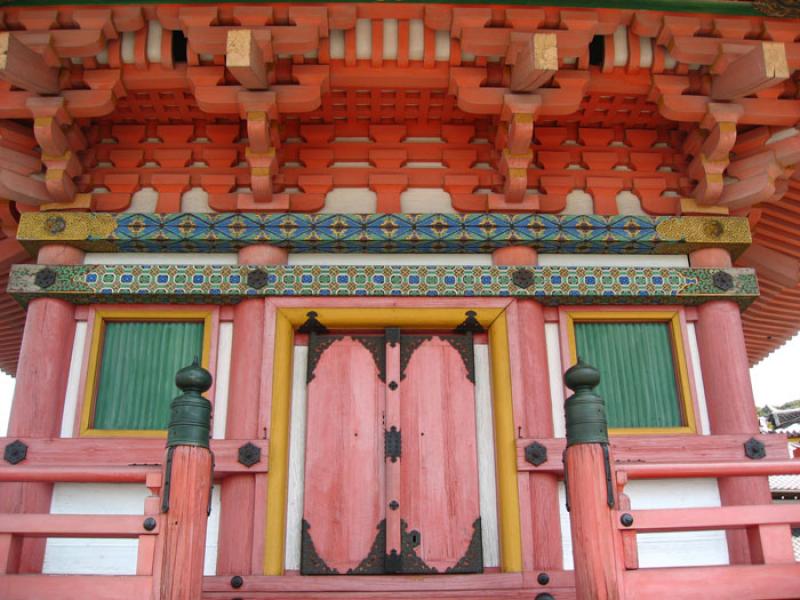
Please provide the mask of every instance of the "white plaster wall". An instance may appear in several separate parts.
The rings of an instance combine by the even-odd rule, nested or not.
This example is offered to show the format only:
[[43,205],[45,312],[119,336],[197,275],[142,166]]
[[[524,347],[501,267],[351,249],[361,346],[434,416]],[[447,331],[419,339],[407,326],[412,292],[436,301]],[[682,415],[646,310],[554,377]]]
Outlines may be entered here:
[[456,213],[455,209],[452,206],[450,194],[445,190],[437,188],[411,188],[401,193],[400,199],[401,207],[401,211],[407,213]]
[[[136,573],[138,541],[134,539],[113,539],[49,538],[46,545],[43,573],[54,574],[132,575]],[[51,507],[52,514],[143,515],[144,502],[150,491],[142,484],[114,484],[58,483],[54,485]],[[205,575],[214,575],[216,571],[217,545],[220,506],[219,497],[219,486],[214,486],[212,497],[212,512],[209,516],[204,571]]]
[[239,263],[236,253],[144,253],[85,253],[84,264],[121,264],[132,265],[136,264],[159,265],[234,265]]
[[297,345],[294,349],[289,452],[289,463],[285,555],[284,559],[286,570],[299,570],[301,554],[301,538],[304,498],[304,484],[307,392],[306,377],[308,347]]
[[367,188],[336,188],[327,193],[324,205],[320,213],[351,213],[355,214],[366,213],[374,213],[377,209],[377,194]]
[[478,458],[480,510],[483,558],[485,567],[499,567],[499,544],[494,441],[493,414],[491,392],[491,378],[488,346],[484,344],[476,344],[474,348],[475,376],[476,427]]
[[431,265],[476,265],[488,266],[492,264],[491,255],[487,254],[377,254],[355,253],[350,254],[316,253],[290,253],[288,259],[288,265]]
[[699,428],[699,432],[704,435],[710,434],[710,426],[702,372],[697,341],[695,323],[687,323],[687,331],[686,350],[688,354],[688,359],[691,365],[695,381],[695,390],[699,414],[697,416]]
[[216,385],[214,393],[214,403],[212,431],[212,439],[224,439],[226,429],[230,373],[233,332],[233,322],[223,322],[219,324],[218,335],[218,349],[216,365],[216,371],[214,375]]
[[637,267],[689,267],[688,255],[618,255],[596,254],[540,254],[538,258],[538,264],[542,266],[614,266]]
[[[687,532],[642,534],[638,536],[637,542],[640,568],[715,565],[728,564],[727,544],[724,531],[694,531]],[[635,510],[652,509],[712,507],[721,506],[716,479],[670,479],[666,480],[639,480],[630,482],[625,490],[631,501],[631,508]],[[560,516],[562,536],[564,568],[570,570],[574,568],[570,530],[570,519],[565,507],[566,496],[563,481],[559,486]]]
[[60,436],[66,438],[73,437],[77,411],[80,405],[79,392],[80,378],[82,373],[83,361],[87,331],[87,325],[86,321],[79,321],[76,325],[64,402],[64,408]]
[[556,439],[565,437],[564,391],[560,346],[559,327],[558,323],[545,323],[545,334],[548,364],[548,370],[552,409],[552,413],[554,432]]

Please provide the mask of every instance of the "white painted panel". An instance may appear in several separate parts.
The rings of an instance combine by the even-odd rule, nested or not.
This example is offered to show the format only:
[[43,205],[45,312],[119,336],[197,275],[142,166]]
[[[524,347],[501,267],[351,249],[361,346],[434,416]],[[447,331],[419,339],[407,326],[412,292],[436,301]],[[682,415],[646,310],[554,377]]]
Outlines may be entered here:
[[79,403],[79,387],[82,370],[87,330],[87,324],[84,320],[76,324],[69,371],[66,389],[60,437],[70,438],[74,436],[74,426]]
[[614,52],[614,67],[623,67],[627,65],[629,58],[629,53],[627,35],[627,27],[620,25],[614,32],[613,36]]
[[479,477],[479,493],[484,567],[499,567],[499,544],[497,512],[495,461],[490,367],[488,345],[482,344],[474,347],[476,420]]
[[231,253],[139,253],[86,253],[83,264],[136,264],[159,265],[169,264],[182,265],[233,265],[238,264],[237,254]]
[[371,19],[356,19],[356,59],[370,59],[372,54],[372,23]]
[[325,213],[374,213],[377,209],[377,194],[368,188],[336,188],[327,193],[323,209],[318,212]]
[[195,187],[182,194],[181,199],[181,204],[180,208],[182,212],[203,213],[211,213],[215,212],[209,205],[209,196],[207,192],[201,188]]
[[[49,538],[46,545],[43,573],[54,574],[132,575],[136,573],[138,541],[134,539],[113,539]],[[51,507],[52,514],[143,515],[145,497],[149,497],[149,490],[142,484],[92,484],[58,483],[54,485]],[[205,563],[204,568],[205,575],[215,575],[218,539],[218,530],[220,506],[219,499],[219,486],[214,486],[212,494],[212,511],[208,521]]]
[[359,253],[347,254],[312,253],[290,253],[288,259],[288,265],[441,265],[482,265],[487,266],[491,265],[491,255],[485,254],[363,254]]
[[443,30],[441,31],[436,31],[435,36],[435,60],[440,61],[449,61],[451,48],[450,31],[448,30]]
[[220,520],[221,504],[220,496],[221,492],[220,485],[214,485],[212,489],[211,506],[211,513],[208,518],[206,540],[204,564],[204,575],[209,576],[216,575],[216,566],[218,554],[219,520]]
[[640,199],[630,191],[624,190],[617,194],[616,199],[617,208],[620,215],[646,215],[645,211],[642,209]]
[[135,64],[135,32],[125,32],[121,34],[121,55],[122,63],[127,64]]
[[653,59],[653,42],[652,38],[646,37],[639,37],[640,49],[640,58],[639,65],[640,67],[649,69],[652,65]]
[[545,335],[548,364],[548,371],[550,390],[554,435],[557,439],[565,437],[564,392],[560,346],[559,327],[558,323],[545,323]]
[[538,260],[539,265],[544,266],[612,266],[643,267],[689,267],[688,256],[684,255],[618,255],[596,254],[540,254]]
[[398,19],[383,19],[383,60],[396,60],[398,48]]
[[304,482],[307,392],[306,377],[308,347],[298,346],[294,350],[290,431],[288,488],[285,561],[285,569],[290,570],[299,570],[301,555],[301,538],[304,498]]
[[[726,539],[724,531],[698,531],[690,532],[643,534],[638,536],[639,563],[641,568],[714,565],[729,564]],[[721,505],[716,479],[671,479],[667,480],[644,480],[632,481],[625,487],[633,510],[654,509],[714,507]],[[560,482],[559,491],[564,565],[565,569],[574,569],[569,524],[569,515],[566,511],[564,485]]]
[[424,32],[425,28],[422,19],[411,19],[409,22],[409,60],[422,60],[424,55]]
[[710,433],[710,424],[704,390],[704,385],[699,355],[695,324],[693,323],[687,323],[687,342],[688,357],[692,367],[695,383],[695,389],[699,411],[699,419],[700,433],[707,435]]
[[233,322],[224,322],[219,324],[218,335],[218,347],[215,378],[216,384],[214,395],[213,426],[212,439],[224,439],[226,430],[229,388],[231,359],[233,331]]
[[765,144],[768,145],[775,143],[779,141],[793,137],[799,134],[800,130],[794,127],[788,127],[790,128],[781,129],[772,134]]
[[671,70],[677,66],[677,60],[670,54],[668,50],[665,50],[664,61],[664,69]]
[[[159,194],[154,188],[146,187],[139,190],[132,195],[130,205],[122,212],[131,213],[143,213],[156,212],[156,208]],[[124,37],[127,33],[123,34]]]
[[148,27],[146,49],[147,60],[152,63],[161,63],[162,28],[161,24],[158,20],[154,19],[149,21],[148,22]]
[[566,205],[564,210],[560,214],[570,215],[591,214],[594,212],[593,207],[593,199],[590,194],[582,190],[573,190],[566,196]]
[[345,54],[344,31],[336,29],[331,29],[329,34],[330,50],[330,57],[333,59],[343,59]]
[[450,194],[445,189],[429,188],[413,188],[403,191],[400,196],[401,212],[410,213],[455,213],[456,211],[452,205]]

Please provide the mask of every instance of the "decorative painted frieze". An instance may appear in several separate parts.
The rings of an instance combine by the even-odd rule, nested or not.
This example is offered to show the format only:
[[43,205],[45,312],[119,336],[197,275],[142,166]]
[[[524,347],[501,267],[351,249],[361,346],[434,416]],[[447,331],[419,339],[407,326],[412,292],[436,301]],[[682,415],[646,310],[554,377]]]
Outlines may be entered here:
[[24,213],[18,231],[18,239],[29,251],[35,251],[43,245],[55,241],[76,246],[87,251],[152,252],[231,252],[252,244],[265,243],[287,248],[292,252],[461,253],[489,252],[511,244],[527,245],[546,253],[681,254],[706,247],[722,247],[737,257],[752,242],[747,219],[735,217],[655,217],[640,215],[601,216],[597,215],[494,214],[362,214],[186,213],[170,214],[140,213],[49,213]]
[[723,298],[736,301],[744,308],[759,295],[755,272],[750,269],[720,269],[612,267],[428,266],[310,266],[108,265],[47,266],[34,265],[15,265],[11,271],[8,292],[24,304],[36,297],[57,297],[76,303],[235,303],[247,296],[313,296],[532,297],[546,304],[700,304],[706,301]]

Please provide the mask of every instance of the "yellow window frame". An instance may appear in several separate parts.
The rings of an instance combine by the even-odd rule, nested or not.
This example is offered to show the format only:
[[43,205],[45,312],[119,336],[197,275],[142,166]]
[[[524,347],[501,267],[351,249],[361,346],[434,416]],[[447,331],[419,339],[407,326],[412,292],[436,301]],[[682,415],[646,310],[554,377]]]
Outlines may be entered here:
[[209,368],[213,322],[213,309],[150,310],[146,309],[100,308],[94,311],[85,385],[80,421],[79,437],[136,437],[153,438],[166,437],[166,430],[106,429],[94,429],[93,420],[96,401],[97,387],[104,343],[105,327],[108,322],[203,322],[203,336],[201,364],[205,369]]
[[620,435],[663,434],[696,434],[698,429],[683,333],[680,309],[648,310],[575,310],[565,309],[565,316],[570,364],[575,364],[577,357],[575,330],[575,323],[602,323],[615,322],[624,323],[647,322],[665,323],[669,325],[675,378],[679,399],[681,414],[684,425],[679,427],[652,427],[610,428],[608,433]]
[[494,414],[495,450],[501,568],[503,572],[522,572],[522,549],[512,397],[507,325],[503,307],[482,307],[467,304],[463,307],[367,308],[346,308],[311,305],[301,308],[277,307],[276,315],[271,420],[270,426],[269,469],[264,557],[264,575],[283,575],[286,531],[286,513],[288,486],[288,464],[294,340],[295,330],[307,320],[308,311],[315,311],[326,327],[363,329],[390,327],[452,329],[463,321],[466,310],[474,310],[479,321],[488,327],[492,398]]

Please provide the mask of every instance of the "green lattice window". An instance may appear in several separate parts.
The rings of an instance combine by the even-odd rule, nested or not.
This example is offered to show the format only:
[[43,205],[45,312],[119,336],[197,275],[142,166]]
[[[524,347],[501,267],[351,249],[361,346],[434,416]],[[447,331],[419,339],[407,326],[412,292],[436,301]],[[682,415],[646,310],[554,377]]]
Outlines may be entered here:
[[601,382],[596,391],[605,399],[609,428],[630,429],[680,429],[694,426],[687,415],[690,411],[683,374],[683,353],[676,344],[676,325],[671,321],[630,321],[607,320],[594,322],[574,322],[575,349],[579,356],[600,370]]
[[204,321],[169,321],[165,320],[141,321],[108,320],[99,323],[102,329],[95,352],[95,386],[87,428],[96,431],[157,431],[167,429],[170,402],[179,392],[174,382],[176,372],[194,359],[203,355],[205,326]]

